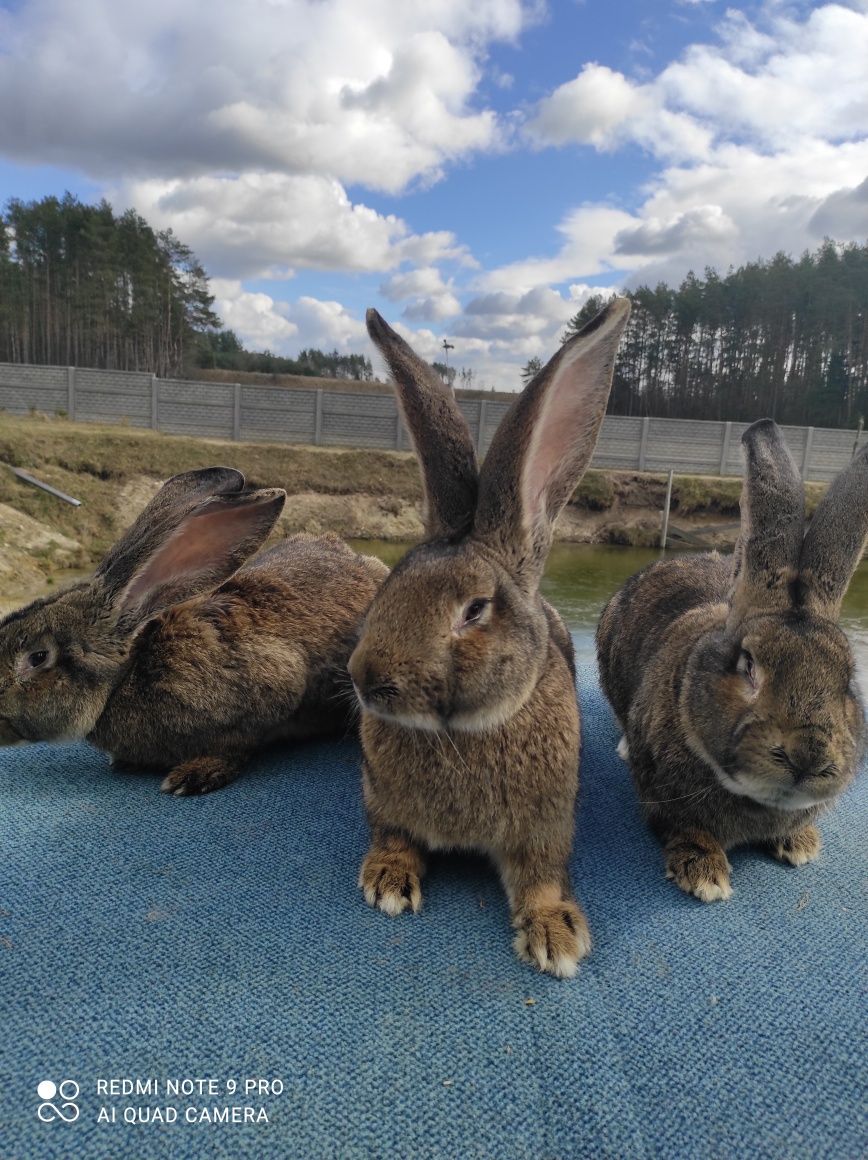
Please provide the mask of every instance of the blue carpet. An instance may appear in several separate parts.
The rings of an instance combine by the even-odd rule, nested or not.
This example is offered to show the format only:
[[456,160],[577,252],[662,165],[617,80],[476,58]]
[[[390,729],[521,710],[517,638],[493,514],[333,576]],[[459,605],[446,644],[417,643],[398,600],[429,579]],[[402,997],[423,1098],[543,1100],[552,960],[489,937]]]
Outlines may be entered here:
[[[0,1151],[5,1160],[35,1157],[676,1157],[854,1157],[865,1155],[865,839],[868,789],[864,778],[823,824],[826,848],[818,864],[799,870],[784,868],[753,851],[734,854],[734,900],[703,907],[663,880],[660,853],[641,822],[625,766],[613,754],[618,734],[588,666],[579,674],[584,714],[583,784],[573,873],[595,937],[595,953],[572,983],[543,978],[513,958],[505,901],[493,872],[481,861],[442,857],[431,865],[422,915],[390,919],[365,907],[355,883],[367,839],[358,789],[358,751],[353,743],[315,745],[267,757],[240,782],[210,797],[177,801],[158,794],[158,777],[112,773],[104,756],[81,745],[8,749],[0,755]],[[180,1078],[283,1080],[282,1095],[165,1099],[164,1081]],[[40,1123],[37,1083],[70,1078],[81,1086],[77,1121]],[[184,1123],[185,1108],[229,1104],[265,1106],[268,1124]],[[156,1077],[160,1096],[100,1098],[96,1080]],[[177,1107],[176,1124],[124,1124],[123,1107]],[[98,1123],[100,1105],[116,1107],[117,1123]]]

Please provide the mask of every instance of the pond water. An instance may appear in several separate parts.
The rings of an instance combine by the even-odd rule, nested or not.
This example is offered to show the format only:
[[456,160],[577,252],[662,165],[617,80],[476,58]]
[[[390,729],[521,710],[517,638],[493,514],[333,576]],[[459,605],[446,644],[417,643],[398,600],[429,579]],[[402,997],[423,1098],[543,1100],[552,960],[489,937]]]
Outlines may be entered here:
[[[591,661],[594,656],[594,631],[603,606],[620,585],[638,570],[659,557],[658,550],[575,544],[557,544],[552,548],[542,586],[542,593],[560,612],[575,638],[579,662]],[[868,697],[868,561],[864,561],[857,571],[851,583],[844,605],[841,622],[851,641],[860,671],[862,687]],[[412,545],[373,540],[350,541],[358,551],[375,555],[392,567]],[[0,615],[32,599],[40,592],[0,592]],[[64,587],[85,573],[70,572],[58,573],[57,584]]]
[[[638,570],[659,557],[659,550],[576,544],[557,544],[552,548],[542,586],[543,596],[557,608],[575,637],[578,661],[591,661],[594,656],[594,633],[599,616],[606,602],[621,584]],[[853,578],[844,605],[841,622],[851,641],[860,671],[863,689],[868,693],[868,562],[863,562]],[[377,541],[354,541],[357,550],[376,555],[391,566],[398,561],[409,546]]]

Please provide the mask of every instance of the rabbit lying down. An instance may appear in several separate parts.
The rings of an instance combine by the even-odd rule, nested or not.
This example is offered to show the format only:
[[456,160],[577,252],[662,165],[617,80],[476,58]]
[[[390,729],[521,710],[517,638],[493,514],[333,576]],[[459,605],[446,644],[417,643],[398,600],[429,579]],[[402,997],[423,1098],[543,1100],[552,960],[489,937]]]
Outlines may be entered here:
[[732,893],[727,849],[747,843],[763,845],[779,860],[797,866],[815,859],[822,845],[816,820],[853,780],[862,758],[863,713],[849,641],[836,622],[846,589],[862,555],[868,524],[868,448],[863,449],[829,487],[805,532],[803,485],[778,427],[769,419],[754,423],[743,435],[746,469],[741,501],[741,529],[732,562],[712,553],[654,563],[630,579],[606,606],[596,632],[601,683],[626,734],[617,751],[629,764],[650,825],[663,844],[667,877],[704,902],[728,898]]
[[561,618],[540,596],[539,583],[551,543],[554,521],[572,493],[591,456],[607,404],[618,343],[629,314],[629,303],[617,298],[578,335],[569,340],[519,396],[501,424],[480,470],[467,424],[451,392],[373,310],[368,312],[368,330],[391,368],[397,398],[421,465],[425,497],[425,541],[405,555],[375,597],[349,667],[362,707],[363,790],[371,831],[371,846],[361,868],[360,885],[367,901],[389,914],[419,910],[426,851],[443,847],[486,851],[500,871],[512,912],[518,956],[555,976],[572,976],[591,946],[587,922],[573,894],[568,871],[578,779],[580,728],[572,644]]
[[36,601],[0,620],[0,744],[84,738],[110,754],[117,766],[168,769],[162,791],[182,795],[210,792],[233,780],[252,753],[271,742],[344,732],[352,718],[345,669],[365,611],[388,570],[380,561],[358,555],[335,536],[291,536],[249,561],[266,539],[284,506],[285,493],[278,489],[244,490],[244,476],[234,469],[218,467],[183,473],[168,480],[98,567],[92,579]]

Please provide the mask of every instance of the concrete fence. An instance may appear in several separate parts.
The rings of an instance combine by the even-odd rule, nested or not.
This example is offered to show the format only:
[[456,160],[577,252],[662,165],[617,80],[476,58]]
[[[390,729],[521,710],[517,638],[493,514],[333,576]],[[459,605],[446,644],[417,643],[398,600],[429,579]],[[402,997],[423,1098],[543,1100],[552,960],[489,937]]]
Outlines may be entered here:
[[[146,373],[0,363],[0,409],[20,414],[33,410],[54,414],[63,413],[74,421],[127,424],[173,434],[226,439],[405,450],[411,446],[391,395],[163,379]],[[741,475],[740,438],[746,423],[606,416],[592,467],[712,475]],[[851,459],[856,441],[855,431],[806,427],[784,427],[785,436],[805,480],[828,481]],[[484,454],[510,403],[501,400],[461,400],[460,405],[480,454]]]

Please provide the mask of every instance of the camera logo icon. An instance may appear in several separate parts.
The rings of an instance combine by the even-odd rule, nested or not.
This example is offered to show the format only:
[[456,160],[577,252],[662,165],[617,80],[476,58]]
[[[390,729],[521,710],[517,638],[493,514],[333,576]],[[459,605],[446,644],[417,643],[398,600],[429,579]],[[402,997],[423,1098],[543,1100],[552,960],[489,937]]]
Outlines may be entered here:
[[80,1087],[75,1080],[66,1079],[57,1084],[51,1080],[43,1080],[37,1086],[37,1094],[41,1102],[37,1110],[38,1118],[45,1123],[50,1123],[58,1120],[68,1123],[76,1122],[81,1111],[76,1101],[80,1093]]

